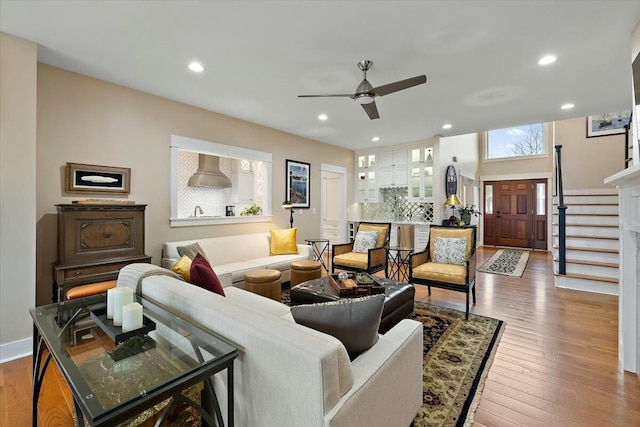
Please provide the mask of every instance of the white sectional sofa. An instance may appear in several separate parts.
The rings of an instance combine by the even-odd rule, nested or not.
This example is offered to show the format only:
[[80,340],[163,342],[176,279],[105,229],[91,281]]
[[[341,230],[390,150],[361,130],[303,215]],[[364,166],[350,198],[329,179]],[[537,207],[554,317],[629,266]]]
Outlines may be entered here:
[[171,269],[173,265],[180,257],[177,247],[186,246],[196,242],[200,245],[224,287],[231,285],[242,288],[244,281],[244,274],[250,270],[262,268],[276,269],[281,272],[281,282],[286,282],[290,280],[290,265],[292,261],[310,259],[312,254],[310,246],[297,244],[298,254],[286,255],[270,255],[270,233],[259,233],[255,234],[248,234],[169,242],[163,243],[163,250],[162,267]]
[[[151,271],[159,267],[146,264],[132,264],[121,269],[117,285],[135,288],[139,280],[141,295],[178,314],[183,318],[223,336],[240,349],[234,365],[234,384],[235,426],[244,427],[408,427],[422,404],[422,355],[423,345],[422,324],[413,320],[402,320],[379,339],[373,347],[351,361],[342,343],[333,337],[295,323],[286,305],[232,286],[225,287],[225,297],[171,277]],[[226,420],[227,376],[222,374],[214,377],[214,386]]]

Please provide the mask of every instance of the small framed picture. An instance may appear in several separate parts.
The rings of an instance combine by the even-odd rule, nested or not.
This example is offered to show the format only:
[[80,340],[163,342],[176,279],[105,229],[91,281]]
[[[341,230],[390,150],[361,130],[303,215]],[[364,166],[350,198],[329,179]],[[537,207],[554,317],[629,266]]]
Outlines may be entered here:
[[587,117],[587,138],[619,134],[625,134],[625,126],[629,125],[631,115],[631,111],[624,111],[626,112],[608,113]]
[[67,162],[66,167],[66,192],[106,193],[130,194],[130,179],[131,169],[115,167],[73,163]]
[[291,203],[293,208],[310,208],[310,164],[308,163],[286,159],[286,193],[287,200]]

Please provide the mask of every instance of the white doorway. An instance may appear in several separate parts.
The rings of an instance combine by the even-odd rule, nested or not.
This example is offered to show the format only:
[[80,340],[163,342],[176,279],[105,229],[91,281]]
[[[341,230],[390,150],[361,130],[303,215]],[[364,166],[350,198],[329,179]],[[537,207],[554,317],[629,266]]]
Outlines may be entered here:
[[330,245],[334,244],[347,242],[346,212],[347,206],[346,168],[327,164],[321,164],[321,179],[322,183],[321,194],[321,232],[322,238],[330,240]]

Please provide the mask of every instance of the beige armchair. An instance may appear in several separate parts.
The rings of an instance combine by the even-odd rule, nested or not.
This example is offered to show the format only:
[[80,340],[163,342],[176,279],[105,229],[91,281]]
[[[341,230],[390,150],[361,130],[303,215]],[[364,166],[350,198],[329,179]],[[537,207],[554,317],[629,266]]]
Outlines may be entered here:
[[[469,311],[469,293],[472,293],[473,303],[476,304],[475,283],[476,260],[475,256],[476,240],[476,226],[462,227],[448,227],[431,225],[428,244],[424,251],[412,254],[410,258],[409,271],[409,283],[426,285],[431,296],[431,287],[434,287],[466,293],[466,314],[464,318],[468,319]],[[451,239],[467,239],[463,247],[461,241],[457,240],[458,247],[447,246]],[[438,242],[439,246],[435,243],[437,238],[445,239]],[[455,249],[461,249],[456,254]]]
[[363,231],[374,231],[378,232],[375,247],[364,252],[353,252],[354,246],[354,242],[343,244],[338,244],[332,245],[332,274],[336,269],[360,272],[365,272],[372,274],[379,271],[386,270],[387,261],[386,248],[389,240],[391,225],[390,223],[374,223],[360,222],[358,228],[358,232]]

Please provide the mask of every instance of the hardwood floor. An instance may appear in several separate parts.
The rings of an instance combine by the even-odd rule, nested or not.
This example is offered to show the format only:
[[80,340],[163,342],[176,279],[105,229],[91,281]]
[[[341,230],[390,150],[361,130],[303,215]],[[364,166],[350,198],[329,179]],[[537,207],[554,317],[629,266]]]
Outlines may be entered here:
[[[477,304],[471,308],[471,312],[504,320],[506,325],[485,385],[473,425],[477,427],[526,426],[640,426],[640,380],[636,375],[623,372],[617,362],[617,297],[559,289],[554,286],[551,255],[546,252],[533,252],[522,279],[477,272]],[[0,426],[26,426],[31,424],[31,357],[0,364]],[[73,427],[71,397],[63,378],[53,363],[48,372],[40,402],[40,426]],[[425,287],[417,286],[416,299],[464,311],[464,294],[434,289],[430,298]],[[477,252],[478,267],[496,251],[492,248],[480,248]]]

